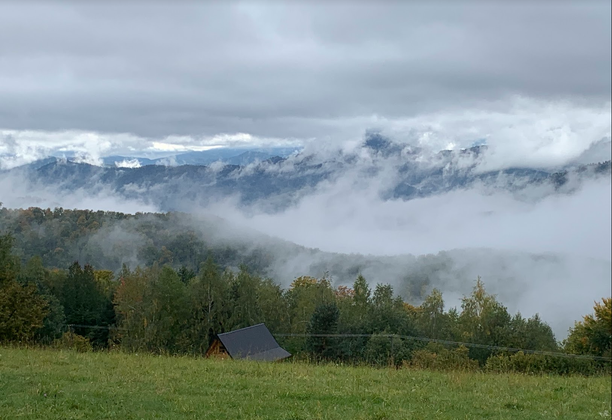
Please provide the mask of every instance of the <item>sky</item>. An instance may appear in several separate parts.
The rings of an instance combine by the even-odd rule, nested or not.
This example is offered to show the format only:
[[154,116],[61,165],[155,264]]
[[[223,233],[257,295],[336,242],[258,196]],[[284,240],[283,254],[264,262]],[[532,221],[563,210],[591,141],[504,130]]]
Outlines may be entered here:
[[611,86],[610,1],[550,2],[292,2],[58,2],[1,2],[0,7],[0,161],[5,169],[55,153],[74,151],[94,157],[118,154],[137,156],[166,151],[201,150],[211,146],[305,145],[316,147],[360,140],[367,129],[380,129],[398,141],[417,142],[438,150],[465,147],[484,139],[497,150],[498,166],[511,165],[528,155],[532,166],[560,165],[577,158],[595,143],[610,136]]

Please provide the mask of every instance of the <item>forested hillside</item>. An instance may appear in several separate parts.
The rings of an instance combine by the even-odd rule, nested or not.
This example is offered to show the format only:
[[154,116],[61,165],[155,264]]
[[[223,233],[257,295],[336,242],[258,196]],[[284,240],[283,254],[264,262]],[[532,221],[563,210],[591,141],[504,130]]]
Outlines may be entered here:
[[117,212],[59,209],[50,210],[33,207],[25,210],[12,210],[0,207],[0,231],[11,232],[15,238],[15,251],[24,262],[35,256],[41,257],[45,266],[63,268],[76,261],[117,271],[125,264],[131,266],[169,263],[177,268],[183,266],[194,271],[210,255],[224,267],[244,264],[258,272],[266,267],[265,256],[257,249],[249,250],[237,243],[230,247],[212,245],[224,221],[214,217],[197,219],[187,214],[171,213],[126,214]]
[[[29,208],[24,210],[13,210],[0,207],[0,232],[10,233],[14,238],[13,252],[24,265],[34,256],[40,257],[43,267],[66,270],[73,262],[109,270],[116,275],[124,265],[130,268],[170,265],[174,270],[198,272],[200,266],[210,255],[221,269],[237,271],[243,264],[251,273],[270,279],[286,289],[296,277],[305,276],[328,279],[333,287],[350,286],[359,274],[364,275],[372,287],[377,283],[391,284],[397,294],[412,305],[419,305],[434,287],[452,298],[450,306],[457,306],[461,296],[469,293],[477,276],[485,277],[488,289],[499,296],[509,308],[532,315],[540,311],[550,323],[557,336],[563,337],[574,321],[589,308],[592,300],[603,294],[601,281],[610,278],[610,263],[605,261],[551,254],[535,254],[487,249],[463,249],[443,251],[436,254],[383,256],[323,252],[267,236],[243,226],[231,225],[219,217],[178,213],[124,213],[82,210]],[[572,307],[562,309],[552,295],[541,292],[550,288],[571,287],[578,281],[599,292],[588,299],[579,312]],[[535,300],[527,306],[522,303],[531,296]]]
[[[505,305],[485,290],[483,281],[477,280],[471,293],[463,297],[460,309],[446,309],[441,292],[434,288],[418,306],[409,304],[397,295],[392,285],[379,281],[372,287],[362,275],[357,275],[351,287],[333,286],[328,277],[299,276],[286,289],[243,265],[238,269],[220,266],[214,259],[233,264],[238,262],[232,252],[204,247],[194,239],[179,239],[181,266],[173,268],[175,253],[166,248],[147,257],[150,262],[131,269],[126,265],[116,272],[104,263],[118,264],[116,260],[97,259],[98,265],[65,262],[64,247],[80,247],[84,258],[94,258],[93,250],[78,241],[90,230],[96,230],[109,220],[144,219],[141,229],[149,229],[153,240],[168,234],[162,223],[172,220],[172,215],[136,215],[36,209],[13,211],[2,209],[3,221],[13,223],[20,247],[10,234],[0,237],[0,341],[55,343],[103,348],[119,346],[127,350],[199,355],[204,353],[215,334],[263,322],[276,334],[292,334],[298,336],[278,338],[292,352],[320,359],[350,362],[365,361],[382,364],[407,362],[433,367],[442,362],[455,366],[488,366],[492,369],[525,366],[541,371],[593,373],[602,367],[601,362],[533,356],[526,365],[524,359],[500,354],[492,348],[427,345],[423,338],[545,351],[562,351],[606,357],[610,355],[610,298],[597,305],[594,314],[575,326],[566,342],[559,345],[546,322],[536,315],[529,318],[510,313]],[[311,334],[363,334],[367,337],[338,338],[307,336]],[[252,258],[252,267],[265,266],[265,258]],[[118,245],[126,252],[130,251],[127,243]]]

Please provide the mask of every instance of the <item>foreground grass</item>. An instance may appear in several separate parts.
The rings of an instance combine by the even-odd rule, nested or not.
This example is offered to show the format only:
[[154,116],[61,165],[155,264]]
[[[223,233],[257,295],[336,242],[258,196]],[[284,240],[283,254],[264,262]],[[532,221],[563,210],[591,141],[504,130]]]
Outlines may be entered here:
[[0,419],[316,419],[547,419],[551,418],[586,419],[611,418],[611,377],[586,378],[582,377],[543,377],[473,373],[440,373],[405,369],[401,370],[308,365],[300,363],[271,364],[114,353],[77,353],[65,351],[0,348]]

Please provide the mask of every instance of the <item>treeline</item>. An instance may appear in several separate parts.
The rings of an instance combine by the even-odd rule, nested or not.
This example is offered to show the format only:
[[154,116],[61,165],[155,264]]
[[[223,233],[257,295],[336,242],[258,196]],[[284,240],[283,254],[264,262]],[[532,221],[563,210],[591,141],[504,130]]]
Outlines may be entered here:
[[139,213],[132,214],[110,211],[98,211],[57,208],[51,209],[32,207],[25,209],[7,209],[0,204],[0,232],[9,232],[14,236],[14,252],[24,263],[35,256],[40,257],[45,267],[66,268],[76,260],[85,264],[117,271],[126,263],[131,266],[139,265],[146,266],[169,264],[176,268],[184,267],[198,271],[200,262],[211,256],[222,266],[247,265],[251,271],[261,273],[271,264],[271,258],[263,249],[235,241],[230,246],[218,244],[209,237],[217,233],[223,222],[212,217],[198,219],[186,213]]
[[[595,306],[595,313],[578,322],[563,343],[557,343],[549,326],[536,315],[527,319],[518,314],[513,315],[492,295],[486,292],[483,282],[478,278],[471,294],[462,299],[461,309],[445,309],[442,294],[434,289],[419,306],[409,305],[397,296],[390,285],[378,284],[372,289],[364,277],[358,276],[352,287],[333,287],[327,278],[299,277],[285,290],[272,281],[251,273],[244,265],[239,271],[223,270],[209,257],[196,272],[185,267],[177,270],[168,265],[131,269],[125,266],[118,273],[73,263],[66,269],[46,269],[38,256],[22,265],[12,252],[13,238],[7,235],[0,237],[0,342],[37,343],[52,345],[77,345],[102,349],[119,347],[127,351],[145,351],[157,353],[203,355],[216,334],[263,322],[275,334],[293,334],[298,336],[279,336],[279,342],[297,357],[346,363],[407,364],[428,368],[476,368],[503,371],[511,370],[533,372],[579,373],[589,374],[610,368],[605,362],[525,354],[510,355],[485,347],[442,346],[406,338],[417,337],[545,351],[560,351],[575,354],[611,357],[612,299],[605,299]],[[341,337],[317,335],[349,334],[366,336]]]

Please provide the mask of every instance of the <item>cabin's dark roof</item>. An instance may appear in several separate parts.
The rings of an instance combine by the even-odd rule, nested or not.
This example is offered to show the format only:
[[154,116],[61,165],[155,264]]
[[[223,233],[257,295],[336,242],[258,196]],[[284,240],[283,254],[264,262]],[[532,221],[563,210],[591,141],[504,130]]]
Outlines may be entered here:
[[218,334],[218,337],[231,357],[234,359],[245,359],[265,361],[273,361],[282,359],[292,356],[286,350],[282,349],[264,324],[264,323],[236,330],[226,333]]

